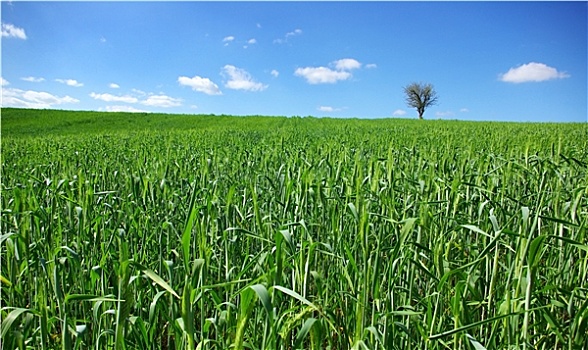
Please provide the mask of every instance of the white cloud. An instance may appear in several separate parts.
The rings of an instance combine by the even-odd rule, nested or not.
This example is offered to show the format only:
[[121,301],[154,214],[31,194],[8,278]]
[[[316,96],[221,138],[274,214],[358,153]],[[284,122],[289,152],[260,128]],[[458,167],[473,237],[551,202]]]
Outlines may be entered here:
[[289,32],[285,34],[284,38],[275,39],[274,42],[274,43],[283,44],[287,42],[289,37],[297,36],[302,34],[302,30],[300,29],[296,29],[293,31]]
[[243,48],[246,49],[247,49],[249,45],[252,45],[257,43],[256,39],[252,38],[253,39],[249,39],[246,43],[248,45],[244,45]]
[[455,113],[451,111],[445,111],[443,112],[440,111],[435,113],[435,115],[438,117],[450,117],[455,115]]
[[228,36],[224,38],[223,38],[222,42],[226,43],[224,45],[224,46],[228,46],[230,42],[231,42],[235,40],[235,37],[233,36]]
[[178,82],[180,85],[189,86],[195,91],[201,92],[210,95],[222,95],[222,93],[216,84],[211,81],[210,79],[201,77],[199,76],[195,76],[191,78],[183,76],[178,77]]
[[10,84],[9,82],[2,77],[0,77],[0,86],[6,86]]
[[106,93],[102,94],[98,94],[93,92],[88,95],[96,100],[100,100],[108,102],[118,102],[133,103],[137,103],[138,99],[132,96],[125,95],[123,96],[117,96],[110,94]]
[[347,107],[339,108],[334,107],[330,106],[319,106],[317,109],[318,111],[325,112],[329,113],[343,111],[341,110],[347,109]]
[[69,96],[59,97],[46,92],[32,91],[30,90],[26,91],[18,89],[6,88],[2,90],[2,98],[3,106],[12,107],[17,107],[41,109],[50,108],[55,105],[79,103],[79,100],[78,100]]
[[174,98],[164,95],[151,95],[153,96],[149,96],[146,100],[139,102],[142,104],[147,106],[160,107],[164,107],[164,108],[181,106],[181,99]]
[[461,108],[460,111],[462,113],[468,113],[469,111],[469,109],[467,108]]
[[28,39],[25,32],[24,29],[13,26],[15,25],[2,23],[1,26],[1,36],[4,37],[12,37],[24,40]]
[[357,69],[361,67],[361,63],[354,59],[347,58],[343,59],[342,59],[332,62],[332,66],[333,64],[337,70],[350,70]]
[[109,83],[109,87],[115,89],[121,88],[120,87],[119,85],[115,83],[111,83],[110,85]]
[[[143,99],[141,100],[135,96],[127,95],[118,96],[107,93],[99,94],[92,92],[89,96],[97,100],[101,100],[107,102],[139,103],[146,106],[159,107],[174,107],[181,106],[182,99],[173,98],[163,94],[156,95],[152,94],[148,95],[142,91],[133,89],[135,93],[140,95]],[[139,112],[145,112],[145,111],[133,107],[116,105],[107,107],[106,111],[116,111]]]
[[370,64],[366,64],[365,68],[370,69],[372,69],[377,68],[377,64],[373,64],[374,63]]
[[406,110],[398,109],[396,110],[391,114],[394,116],[403,116],[407,114]]
[[320,106],[316,109],[319,111],[328,113],[339,112],[348,109],[348,107],[344,107],[338,108],[340,107],[324,106]]
[[41,82],[45,81],[45,79],[41,77],[34,77],[30,76],[28,77],[22,77],[21,80],[29,82]]
[[68,85],[68,86],[79,87],[83,86],[83,83],[78,82],[77,80],[71,79],[55,79],[56,82],[59,82]]
[[149,111],[138,109],[134,107],[130,106],[120,106],[114,105],[116,106],[106,106],[105,109],[108,112],[139,112],[148,113]]
[[270,73],[273,77],[277,77],[279,76],[279,72],[277,70],[273,69]]
[[229,79],[224,85],[228,88],[237,90],[256,91],[264,91],[268,86],[261,83],[255,81],[248,72],[244,70],[231,65],[225,65],[223,68],[222,74]]
[[568,78],[570,75],[565,72],[559,72],[556,68],[550,67],[542,63],[531,62],[527,64],[524,64],[515,68],[511,68],[508,72],[500,75],[500,80],[504,82],[515,83],[534,82],[538,82],[556,79]]
[[305,67],[296,69],[295,75],[303,77],[311,84],[332,83],[342,80],[346,80],[352,77],[351,70],[358,69],[361,67],[361,63],[354,59],[346,58],[331,62],[330,66],[335,68],[335,69],[319,66],[321,67]]
[[27,100],[39,103],[45,103],[49,105],[68,103],[76,103],[80,101],[69,96],[62,97],[58,97],[46,92],[26,91],[22,96]]
[[344,71],[338,71],[325,67],[305,67],[296,69],[294,74],[301,77],[305,78],[309,84],[334,83],[341,80],[347,80],[352,76],[350,72]]
[[294,31],[286,33],[285,37],[287,38],[288,37],[293,36],[300,35],[302,34],[302,30],[300,29],[295,29]]

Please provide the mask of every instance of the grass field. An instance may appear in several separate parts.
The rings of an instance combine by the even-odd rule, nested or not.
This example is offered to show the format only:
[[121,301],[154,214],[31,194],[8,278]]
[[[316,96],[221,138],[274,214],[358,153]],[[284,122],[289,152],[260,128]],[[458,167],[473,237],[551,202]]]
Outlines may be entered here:
[[386,119],[382,120],[167,115],[2,109],[1,332],[3,349],[511,349],[588,349],[588,124],[534,124]]

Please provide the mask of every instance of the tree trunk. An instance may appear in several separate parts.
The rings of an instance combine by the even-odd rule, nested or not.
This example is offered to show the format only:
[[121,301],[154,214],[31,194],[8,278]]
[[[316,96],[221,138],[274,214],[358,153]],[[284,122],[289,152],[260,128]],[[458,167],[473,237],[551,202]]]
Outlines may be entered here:
[[423,118],[424,111],[419,111],[419,119],[422,120]]

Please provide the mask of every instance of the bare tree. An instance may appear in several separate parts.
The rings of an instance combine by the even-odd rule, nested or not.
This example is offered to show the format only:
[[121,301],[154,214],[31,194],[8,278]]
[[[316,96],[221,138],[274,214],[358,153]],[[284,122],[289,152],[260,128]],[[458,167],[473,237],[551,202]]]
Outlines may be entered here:
[[413,83],[403,88],[406,96],[406,102],[409,106],[417,109],[419,115],[419,119],[423,119],[423,115],[425,111],[425,109],[432,105],[436,104],[438,99],[437,94],[432,84],[417,83]]

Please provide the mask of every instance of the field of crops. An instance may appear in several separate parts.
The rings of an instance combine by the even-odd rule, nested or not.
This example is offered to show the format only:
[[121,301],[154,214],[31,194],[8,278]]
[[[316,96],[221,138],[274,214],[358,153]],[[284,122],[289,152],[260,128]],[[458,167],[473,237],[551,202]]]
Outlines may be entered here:
[[2,109],[1,332],[3,349],[522,349],[588,349],[588,124],[533,124],[413,120],[348,120],[305,118],[202,116],[42,111]]

